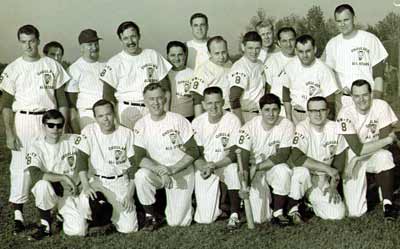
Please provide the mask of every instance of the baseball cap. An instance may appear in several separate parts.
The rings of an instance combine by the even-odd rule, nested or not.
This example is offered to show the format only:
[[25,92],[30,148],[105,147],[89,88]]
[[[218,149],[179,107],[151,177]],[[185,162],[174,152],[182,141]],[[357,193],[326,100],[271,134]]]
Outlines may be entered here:
[[82,31],[81,32],[78,39],[79,43],[79,44],[93,42],[103,39],[97,36],[97,32],[95,30],[91,29],[86,29]]

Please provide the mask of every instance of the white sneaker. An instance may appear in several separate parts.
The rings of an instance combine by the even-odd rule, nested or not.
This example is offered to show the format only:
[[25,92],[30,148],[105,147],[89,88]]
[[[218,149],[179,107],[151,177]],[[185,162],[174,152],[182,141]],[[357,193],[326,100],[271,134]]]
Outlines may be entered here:
[[240,221],[237,213],[232,213],[229,218],[227,225],[228,230],[234,230],[239,228],[240,226]]

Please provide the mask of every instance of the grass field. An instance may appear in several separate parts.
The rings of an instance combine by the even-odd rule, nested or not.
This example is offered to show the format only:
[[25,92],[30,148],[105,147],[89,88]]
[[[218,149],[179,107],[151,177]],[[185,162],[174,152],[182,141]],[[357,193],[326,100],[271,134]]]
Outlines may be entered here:
[[[282,228],[274,227],[268,224],[258,225],[254,231],[248,231],[245,225],[239,230],[229,234],[225,228],[226,221],[219,221],[212,225],[204,225],[194,224],[189,227],[171,227],[165,226],[153,233],[139,232],[127,235],[115,233],[103,236],[81,238],[73,237],[67,237],[63,234],[54,236],[39,242],[27,241],[28,235],[33,232],[37,214],[32,202],[33,198],[25,207],[25,220],[30,227],[26,233],[20,236],[12,236],[13,222],[12,224],[13,214],[7,203],[9,186],[9,171],[8,166],[11,153],[5,148],[4,129],[0,121],[0,236],[0,249],[7,248],[17,249],[22,248],[26,249],[59,248],[71,249],[120,248],[138,248],[142,249],[151,248],[216,248],[220,249],[227,248],[231,249],[236,248],[270,248],[288,248],[292,249],[299,248],[324,248],[328,249],[339,248],[369,249],[376,248],[400,248],[400,220],[392,223],[384,223],[380,205],[363,217],[356,219],[347,218],[338,222],[324,221],[314,217],[305,224],[299,226]],[[395,109],[400,110],[396,105]]]

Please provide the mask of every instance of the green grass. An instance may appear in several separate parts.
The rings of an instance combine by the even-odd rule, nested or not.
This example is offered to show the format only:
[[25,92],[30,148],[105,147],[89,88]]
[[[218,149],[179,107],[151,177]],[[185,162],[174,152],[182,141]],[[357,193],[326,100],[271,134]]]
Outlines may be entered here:
[[[0,249],[10,248],[15,249],[22,248],[26,249],[59,248],[73,249],[120,248],[138,248],[142,249],[151,248],[216,248],[220,249],[227,248],[231,249],[236,248],[266,248],[270,249],[277,248],[324,248],[328,249],[339,248],[369,249],[378,248],[400,248],[400,222],[387,223],[383,222],[383,216],[380,206],[363,217],[356,219],[346,218],[340,222],[324,221],[315,217],[302,226],[279,228],[267,224],[259,225],[252,231],[248,230],[245,225],[233,233],[228,233],[225,228],[225,221],[219,221],[211,225],[204,225],[194,224],[189,227],[171,227],[165,226],[153,233],[139,232],[127,235],[115,233],[105,236],[79,238],[81,237],[68,237],[62,234],[53,236],[42,241],[36,242],[28,241],[27,236],[33,232],[33,228],[29,229],[26,233],[20,236],[12,236],[13,216],[12,211],[7,203],[9,186],[9,171],[8,166],[11,153],[5,148],[4,129],[0,121],[0,202],[2,206],[0,213]],[[37,220],[37,215],[32,196],[25,208],[25,220],[32,226]],[[400,110],[396,105],[395,110]]]

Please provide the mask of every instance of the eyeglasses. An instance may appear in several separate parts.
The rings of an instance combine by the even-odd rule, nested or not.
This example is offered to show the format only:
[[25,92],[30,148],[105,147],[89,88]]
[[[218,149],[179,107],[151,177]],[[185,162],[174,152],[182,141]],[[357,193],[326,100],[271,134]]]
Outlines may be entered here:
[[317,109],[319,110],[315,109],[309,109],[308,112],[312,114],[323,113],[324,113],[328,110],[326,109]]
[[55,127],[58,129],[62,129],[64,126],[64,124],[62,123],[46,123],[47,127],[51,129]]

